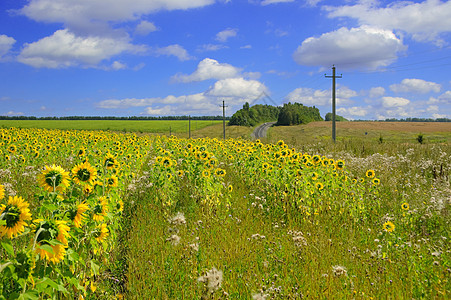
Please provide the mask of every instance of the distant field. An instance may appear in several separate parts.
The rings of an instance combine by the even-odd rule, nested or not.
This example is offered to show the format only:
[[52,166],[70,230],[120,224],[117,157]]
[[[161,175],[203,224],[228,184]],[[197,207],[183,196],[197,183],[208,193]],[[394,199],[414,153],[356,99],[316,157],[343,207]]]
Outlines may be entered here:
[[[431,122],[336,122],[336,135],[337,141],[341,141],[351,139],[359,139],[369,141],[379,141],[380,137],[385,142],[389,142],[416,143],[419,134],[423,135],[426,143],[447,143],[451,142],[451,123]],[[313,122],[306,125],[290,126],[282,126],[272,127],[269,132],[269,137],[271,140],[282,139],[288,142],[303,143],[312,143],[331,139],[331,122]]]
[[[189,129],[189,125],[187,120],[0,120],[0,127],[34,128],[58,129],[65,130],[77,129],[78,130],[108,130],[115,131],[140,132],[166,134],[173,133],[187,133]],[[191,131],[193,131],[223,122],[210,120],[206,121],[191,120]]]

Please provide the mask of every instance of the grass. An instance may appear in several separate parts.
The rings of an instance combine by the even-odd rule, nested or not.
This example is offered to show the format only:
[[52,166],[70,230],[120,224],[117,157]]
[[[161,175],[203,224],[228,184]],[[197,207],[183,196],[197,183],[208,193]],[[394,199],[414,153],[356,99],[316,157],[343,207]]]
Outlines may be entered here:
[[[177,203],[169,212],[157,201],[165,195],[164,189],[155,188],[150,177],[139,184],[145,189],[129,196],[135,201],[133,207],[129,209],[131,225],[127,232],[129,266],[127,274],[127,299],[153,298],[164,299],[280,299],[297,299],[303,297],[341,299],[375,299],[446,298],[450,291],[449,272],[451,265],[448,242],[451,147],[449,143],[434,143],[420,144],[414,139],[400,143],[396,140],[406,138],[402,132],[391,132],[393,138],[383,142],[353,139],[357,131],[348,131],[348,139],[339,140],[335,146],[326,137],[302,143],[305,139],[287,141],[289,147],[296,146],[304,152],[345,160],[350,176],[364,176],[367,169],[373,169],[382,182],[378,193],[368,198],[368,194],[361,194],[365,218],[359,219],[333,209],[306,217],[284,205],[284,197],[275,191],[273,185],[248,169],[240,166],[250,164],[237,158],[234,162],[221,161],[228,170],[224,183],[234,186],[230,208],[218,207],[210,209],[194,196],[203,190],[196,182],[190,181],[178,186],[177,191],[172,197]],[[199,278],[214,267],[222,272],[222,283],[219,289],[208,295]],[[300,130],[293,128],[272,129],[268,141],[274,142],[286,136],[289,130]],[[186,224],[174,226],[167,220],[177,212],[184,212]],[[396,225],[392,234],[383,230],[383,224],[390,220]],[[182,239],[176,246],[171,243],[170,238],[174,233]],[[142,170],[148,174],[154,172],[151,162]],[[221,144],[217,157],[228,148]],[[403,203],[410,205],[408,211],[402,208]],[[253,158],[257,164],[261,157],[257,155]],[[198,251],[192,249],[192,244],[198,244]],[[449,133],[437,133],[446,138]],[[208,150],[210,145],[206,140],[205,146]],[[315,128],[309,132],[313,137]],[[340,202],[340,193],[335,198]]]
[[[135,132],[161,134],[169,135],[171,133],[176,134],[189,132],[189,122],[186,120],[0,120],[0,127],[33,128],[58,129],[63,130],[104,130],[130,132]],[[222,124],[222,121],[216,121],[208,120],[204,121],[196,120],[191,120],[191,130],[194,131],[213,125],[220,123]]]

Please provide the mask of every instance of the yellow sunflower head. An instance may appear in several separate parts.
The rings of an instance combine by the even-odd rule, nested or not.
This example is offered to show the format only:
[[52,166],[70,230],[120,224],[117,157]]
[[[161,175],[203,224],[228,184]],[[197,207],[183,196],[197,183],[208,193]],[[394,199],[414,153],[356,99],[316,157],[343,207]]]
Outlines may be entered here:
[[215,175],[220,177],[224,177],[226,175],[226,171],[224,169],[218,168],[215,170]]
[[108,169],[114,168],[117,163],[116,158],[111,153],[107,153],[107,154],[104,160],[104,167],[106,167]]
[[108,211],[108,202],[107,198],[102,196],[103,197],[99,197],[96,201],[95,204],[92,209],[93,215],[93,217],[92,215],[94,221],[102,221]]
[[3,185],[1,183],[0,185],[0,200],[2,200],[4,198],[5,194],[5,190]]
[[7,205],[0,205],[0,219],[4,224],[0,226],[0,236],[6,236],[11,239],[23,232],[27,223],[24,221],[31,220],[31,214],[29,208],[28,209],[29,204],[22,197],[18,196],[11,197],[10,195]]
[[366,177],[370,178],[374,178],[375,176],[375,171],[373,170],[367,170],[366,173]]
[[80,228],[85,217],[85,212],[90,209],[89,208],[88,204],[85,202],[83,202],[81,203],[69,210],[69,218],[72,222],[73,221],[75,227]]
[[97,171],[87,160],[86,162],[79,164],[72,169],[72,173],[74,180],[75,183],[84,185],[85,184],[93,185],[94,182],[97,176]]
[[107,178],[106,182],[108,187],[113,188],[118,186],[118,182],[119,182],[117,177],[116,175],[112,175],[108,178]]
[[46,165],[42,173],[38,175],[38,181],[39,185],[45,189],[45,190],[50,192],[54,191],[58,191],[63,192],[69,185],[69,172],[65,171],[62,167],[53,165],[49,166]]
[[100,243],[104,241],[108,235],[109,230],[108,232],[107,226],[104,222],[96,227],[96,231],[94,232],[94,236],[97,241],[98,242]]
[[395,227],[394,223],[390,222],[392,221],[388,221],[383,224],[383,228],[385,231],[390,233],[394,231]]
[[409,211],[409,204],[406,202],[401,205],[402,209],[407,211],[408,209]]
[[[68,231],[70,230],[65,221],[57,220],[39,220],[34,231],[35,235],[36,246],[35,251],[39,255],[41,259],[44,259],[54,263],[57,263],[63,260],[65,255],[68,244],[67,238],[69,235]],[[54,240],[59,242],[58,244],[54,245],[50,242]]]

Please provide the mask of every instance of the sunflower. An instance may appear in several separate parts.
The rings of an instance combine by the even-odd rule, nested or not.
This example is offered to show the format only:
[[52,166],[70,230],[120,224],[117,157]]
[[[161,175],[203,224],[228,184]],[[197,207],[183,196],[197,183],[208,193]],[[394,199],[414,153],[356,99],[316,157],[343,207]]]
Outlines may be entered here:
[[178,178],[179,177],[183,177],[184,173],[184,170],[178,170],[177,173]]
[[69,211],[69,219],[73,221],[75,227],[80,228],[81,228],[82,223],[84,220],[85,215],[84,214],[89,208],[88,204],[86,202],[82,202],[75,207]]
[[119,199],[116,205],[117,212],[119,212],[119,213],[123,211],[124,207],[124,204],[122,200],[120,199]]
[[324,187],[324,186],[321,182],[317,182],[315,185],[315,186],[318,190],[322,190]]
[[13,144],[10,144],[8,147],[8,151],[13,154],[17,151],[17,146]]
[[77,155],[77,156],[82,157],[86,154],[86,149],[83,147],[82,147],[78,150]]
[[233,190],[233,186],[231,185],[229,185],[227,189],[228,189],[229,192],[232,192]]
[[344,168],[345,163],[344,162],[343,160],[338,160],[336,163],[336,169],[339,170],[343,170]]
[[404,203],[401,205],[402,209],[407,211],[408,209],[409,211],[409,205],[406,201],[406,203]]
[[79,164],[72,169],[72,173],[76,184],[88,184],[92,185],[94,182],[97,176],[97,171],[90,163],[86,161],[85,163]]
[[393,232],[395,228],[395,225],[390,221],[388,221],[383,224],[383,229],[388,232]]
[[375,171],[373,170],[367,170],[366,173],[366,177],[370,178],[374,178],[375,176]]
[[92,217],[94,221],[101,221],[105,218],[104,217],[108,211],[108,202],[107,198],[102,196],[103,197],[99,197],[96,202],[92,209],[93,213],[93,215]]
[[[67,237],[69,236],[68,230],[69,232],[70,228],[66,225],[66,221],[58,220],[35,220],[39,222],[38,223],[34,232],[36,236],[35,240],[38,247],[35,248],[36,253],[40,256],[41,259],[45,259],[53,263],[57,263],[64,259],[68,245]],[[54,240],[58,241],[60,243],[54,245],[50,242]],[[44,246],[48,246],[52,248],[52,251],[47,251],[48,247],[41,247]]]
[[108,235],[109,230],[108,232],[107,225],[104,223],[103,223],[96,227],[96,231],[94,232],[94,236],[97,241],[98,242],[100,243],[104,241]]
[[108,169],[110,169],[114,167],[117,163],[117,162],[115,158],[112,154],[108,153],[107,153],[105,158],[104,161],[104,166]]
[[215,170],[215,175],[220,177],[224,177],[226,175],[226,171],[224,169],[218,168]]
[[28,279],[33,280],[32,276],[33,270],[35,266],[35,263],[30,255],[32,253],[28,252],[29,253],[23,252],[18,252],[16,256],[14,264],[15,272],[19,278],[23,279],[28,280]]
[[208,170],[203,170],[202,173],[202,177],[206,178],[210,177],[210,171]]
[[374,186],[375,185],[379,185],[380,183],[380,179],[376,178],[375,178],[372,180]]
[[25,220],[31,220],[31,214],[29,208],[28,209],[29,204],[22,197],[18,196],[13,197],[9,196],[9,199],[7,205],[0,205],[0,220],[6,221],[6,225],[0,225],[0,237],[5,235],[11,239],[24,231],[24,227],[27,226]]
[[107,186],[113,188],[118,186],[118,179],[116,175],[111,175],[110,177],[106,179]]
[[69,172],[65,171],[61,166],[54,166],[56,165],[48,166],[46,165],[42,173],[38,175],[38,181],[39,185],[43,187],[47,191],[51,192],[54,191],[58,191],[63,192],[69,185]]
[[1,183],[0,186],[0,200],[4,198],[5,194],[5,190],[3,185]]

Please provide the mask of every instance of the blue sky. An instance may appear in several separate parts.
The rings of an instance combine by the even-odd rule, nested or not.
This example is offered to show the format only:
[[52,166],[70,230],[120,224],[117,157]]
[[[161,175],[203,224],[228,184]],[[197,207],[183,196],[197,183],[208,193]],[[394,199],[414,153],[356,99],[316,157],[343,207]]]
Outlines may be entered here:
[[226,114],[230,116],[245,103],[280,105],[290,101],[318,107],[323,116],[331,110],[331,79],[325,78],[325,74],[330,75],[333,64],[342,78],[337,80],[337,113],[351,119],[372,119],[419,117],[430,118],[451,117],[451,1],[430,0],[420,1],[345,0],[341,1],[314,0],[16,0],[0,0],[0,115],[51,116],[113,116],[222,115],[221,102],[226,101]]

